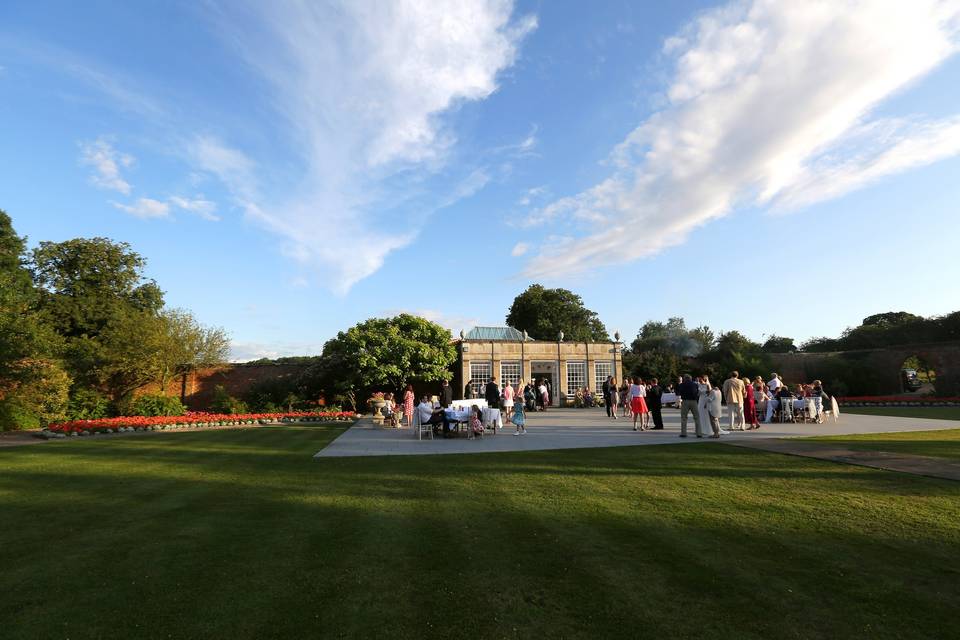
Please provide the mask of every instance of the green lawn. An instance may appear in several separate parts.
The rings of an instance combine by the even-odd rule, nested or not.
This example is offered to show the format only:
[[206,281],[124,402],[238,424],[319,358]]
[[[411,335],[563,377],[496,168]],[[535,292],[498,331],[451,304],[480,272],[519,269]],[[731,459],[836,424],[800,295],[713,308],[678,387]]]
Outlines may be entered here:
[[957,633],[956,614],[960,591],[960,483],[758,452],[715,443],[504,454],[311,460],[311,456],[343,427],[278,426],[243,430],[75,440],[0,450],[0,636],[7,638],[311,638],[315,637],[450,638],[943,638]]
[[942,430],[833,436],[807,438],[803,440],[825,441],[835,445],[840,444],[852,450],[880,451],[946,458],[960,460],[960,429]]
[[960,407],[841,407],[841,413],[869,415],[937,419],[946,420],[960,420]]

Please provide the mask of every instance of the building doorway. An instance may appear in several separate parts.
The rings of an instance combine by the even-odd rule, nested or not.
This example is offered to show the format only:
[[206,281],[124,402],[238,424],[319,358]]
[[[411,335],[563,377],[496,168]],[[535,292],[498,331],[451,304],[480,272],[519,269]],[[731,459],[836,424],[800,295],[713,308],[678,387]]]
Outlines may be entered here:
[[560,406],[559,399],[556,394],[557,366],[557,362],[541,361],[533,361],[531,364],[531,373],[533,381],[544,380],[547,387],[551,406]]

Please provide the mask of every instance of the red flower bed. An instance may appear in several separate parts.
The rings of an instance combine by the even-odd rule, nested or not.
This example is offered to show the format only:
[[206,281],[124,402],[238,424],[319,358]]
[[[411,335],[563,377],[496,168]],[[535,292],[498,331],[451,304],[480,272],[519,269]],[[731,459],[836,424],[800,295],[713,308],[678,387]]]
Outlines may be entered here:
[[297,412],[242,414],[218,414],[199,412],[189,412],[181,416],[158,416],[154,417],[136,416],[70,421],[50,424],[47,428],[54,433],[107,433],[122,430],[154,430],[177,426],[185,428],[243,424],[261,424],[280,421],[314,421],[318,420],[341,421],[353,419],[354,412]]

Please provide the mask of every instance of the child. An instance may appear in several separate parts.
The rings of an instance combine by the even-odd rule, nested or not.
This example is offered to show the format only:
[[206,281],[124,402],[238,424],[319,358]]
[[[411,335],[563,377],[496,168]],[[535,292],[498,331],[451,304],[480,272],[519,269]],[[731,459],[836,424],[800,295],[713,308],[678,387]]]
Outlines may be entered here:
[[525,427],[525,413],[524,404],[519,397],[514,399],[512,421],[516,428],[515,436],[527,433]]
[[476,437],[483,437],[484,431],[482,420],[482,412],[478,405],[473,405],[470,421],[470,426],[471,438]]

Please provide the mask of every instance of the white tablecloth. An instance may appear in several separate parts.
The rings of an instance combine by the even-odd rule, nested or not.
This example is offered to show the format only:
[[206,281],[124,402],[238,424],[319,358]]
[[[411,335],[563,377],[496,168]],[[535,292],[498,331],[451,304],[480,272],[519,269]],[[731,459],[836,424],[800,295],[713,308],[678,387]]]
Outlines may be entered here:
[[487,402],[483,399],[465,399],[461,400],[452,400],[450,407],[458,409],[468,409],[475,405],[483,409],[487,408]]
[[498,428],[502,428],[503,424],[500,409],[484,407],[482,410],[482,420],[485,427],[492,424]]
[[661,403],[665,405],[668,404],[673,404],[679,402],[679,396],[675,393],[663,393],[661,397]]

